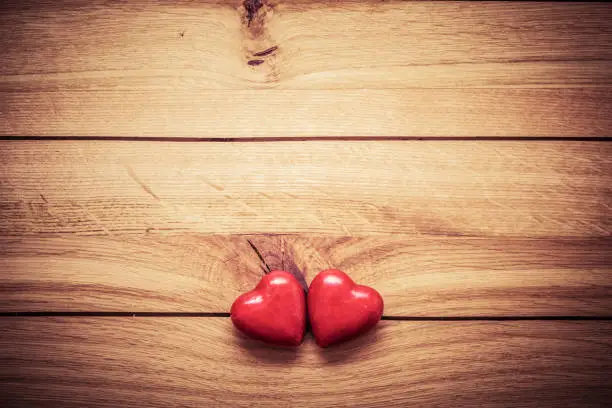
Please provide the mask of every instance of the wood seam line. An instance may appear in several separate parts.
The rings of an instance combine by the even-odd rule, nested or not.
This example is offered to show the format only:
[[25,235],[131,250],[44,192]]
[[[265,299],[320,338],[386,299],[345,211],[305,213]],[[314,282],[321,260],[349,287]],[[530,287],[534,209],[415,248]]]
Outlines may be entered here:
[[612,142],[612,138],[587,136],[583,137],[543,136],[477,136],[422,136],[363,136],[345,136],[281,137],[258,137],[236,138],[185,137],[171,137],[105,136],[0,136],[0,141],[119,141],[142,142],[182,142],[251,143],[282,142],[306,142],[329,141],[426,141],[530,141],[554,142],[565,141],[598,142]]
[[[0,317],[135,317],[202,317],[225,318],[230,317],[230,313],[226,312],[114,312],[92,311],[70,312],[51,311],[47,312],[0,312]],[[388,321],[438,321],[442,322],[449,321],[612,321],[612,315],[587,316],[575,315],[543,316],[484,316],[383,316],[381,320]]]

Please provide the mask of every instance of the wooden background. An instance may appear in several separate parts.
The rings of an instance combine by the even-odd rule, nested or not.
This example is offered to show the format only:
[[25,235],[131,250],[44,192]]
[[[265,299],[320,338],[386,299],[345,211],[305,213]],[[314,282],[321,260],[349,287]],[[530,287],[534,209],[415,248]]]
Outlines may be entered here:
[[[612,6],[602,3],[371,1],[120,1],[2,1],[0,16],[0,407],[335,406],[596,407],[612,405],[612,138]],[[385,299],[385,320],[367,336],[334,348],[319,350],[309,336],[298,350],[271,348],[235,333],[227,316],[234,297],[253,287],[264,273],[250,240],[272,268],[303,270],[309,282],[319,270],[334,266],[380,291]]]

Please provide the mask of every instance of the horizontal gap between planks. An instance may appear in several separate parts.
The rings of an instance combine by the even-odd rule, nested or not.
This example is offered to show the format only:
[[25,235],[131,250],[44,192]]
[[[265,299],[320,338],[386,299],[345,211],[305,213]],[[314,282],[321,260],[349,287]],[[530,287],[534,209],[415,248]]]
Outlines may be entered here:
[[[394,321],[546,321],[578,321],[582,320],[591,321],[612,321],[612,315],[596,316],[564,315],[566,316],[383,316],[381,320]],[[230,317],[230,313],[224,312],[100,312],[92,311],[90,312],[0,312],[0,317],[220,317],[225,318]]]
[[256,137],[236,138],[164,137],[113,136],[0,136],[0,141],[127,141],[132,142],[136,141],[149,142],[216,142],[220,143],[229,142],[243,142],[247,143],[258,142],[285,142],[308,141],[464,141],[544,141],[548,142],[555,141],[573,141],[612,142],[612,137],[568,137],[556,136],[552,137],[538,136],[452,136],[445,137],[427,136],[363,136],[324,136],[302,137]]

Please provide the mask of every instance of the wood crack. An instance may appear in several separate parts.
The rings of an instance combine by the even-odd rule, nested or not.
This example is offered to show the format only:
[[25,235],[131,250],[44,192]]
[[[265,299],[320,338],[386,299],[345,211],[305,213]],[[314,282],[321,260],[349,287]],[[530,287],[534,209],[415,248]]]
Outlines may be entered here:
[[268,271],[265,273],[270,273],[271,269],[258,249],[249,238],[247,241],[262,263],[264,267],[264,271]]
[[253,54],[253,55],[257,57],[261,57],[266,56],[273,53],[274,52],[278,49],[278,46],[273,46],[263,51],[257,52]]

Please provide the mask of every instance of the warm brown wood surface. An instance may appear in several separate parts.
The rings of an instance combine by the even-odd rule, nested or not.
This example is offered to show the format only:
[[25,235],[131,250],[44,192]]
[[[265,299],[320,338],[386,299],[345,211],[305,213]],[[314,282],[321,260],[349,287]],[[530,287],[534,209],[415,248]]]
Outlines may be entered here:
[[260,261],[248,243],[247,238],[261,251],[269,265],[281,267],[280,250],[280,237],[211,237],[185,234],[170,236],[151,235],[141,236],[34,238],[0,238],[0,270],[4,271],[0,278],[0,311],[59,311],[206,312],[228,312],[232,302],[239,294],[252,288],[263,275]]
[[166,318],[5,318],[0,321],[0,403],[4,407],[38,406],[91,407],[243,406],[248,407],[290,406],[319,407],[445,406],[462,407],[564,407],[605,406],[612,397],[612,366],[612,322],[383,322],[376,331],[363,338],[333,349],[320,350],[309,337],[296,351],[269,348],[235,335],[228,319]]
[[166,91],[106,91],[0,92],[0,135],[47,135],[51,136],[84,135],[101,137],[112,136],[202,137],[209,138],[321,137],[438,136],[591,136],[608,137],[612,132],[612,118],[608,113],[612,104],[612,88],[556,89],[480,89],[476,90],[456,89],[315,90],[199,90],[189,87]]
[[610,88],[612,84],[612,7],[606,4],[513,2],[340,1],[336,2],[265,1],[249,15],[242,1],[120,2],[74,0],[58,2],[44,1],[4,2],[0,9],[0,35],[3,51],[0,67],[0,135],[57,135],[217,137],[396,136],[609,136],[612,132]]
[[0,237],[0,303],[0,312],[72,312],[89,311],[112,312],[228,312],[233,301],[239,294],[252,288],[263,275],[262,264],[246,239],[255,245],[271,269],[302,270],[308,282],[322,269],[334,267],[344,270],[355,280],[378,289],[385,299],[385,316],[554,316],[573,315],[594,316],[607,315],[612,309],[612,239],[571,239],[561,240],[485,238],[328,237],[296,235],[282,236],[208,236],[189,234],[167,236],[149,234],[145,236],[53,237]]
[[612,309],[612,239],[514,239],[453,237],[447,238],[361,237],[343,237],[339,238],[296,236],[286,238],[288,250],[284,257],[294,260],[296,267],[312,279],[320,270],[334,267],[347,271],[358,281],[379,289],[385,298],[385,316],[483,316],[608,315]]
[[[0,1],[0,267],[0,407],[280,406],[329,407],[604,407],[612,404],[612,94],[612,7],[604,3],[266,0],[129,1]],[[245,339],[234,331],[226,313],[235,297],[254,286],[264,272],[252,242],[269,267],[303,271],[309,282],[321,268],[345,269],[357,282],[375,287],[384,295],[386,320],[367,336],[329,350],[318,349],[309,335],[297,350],[278,349]]]
[[612,144],[605,142],[419,141],[249,142],[245,143],[76,141],[0,141],[1,198],[0,233],[15,236],[43,234],[104,234],[160,232],[193,232],[223,234],[286,233],[323,233],[339,235],[472,236],[517,237],[606,237],[612,232]]

